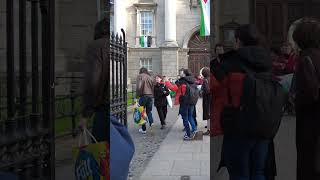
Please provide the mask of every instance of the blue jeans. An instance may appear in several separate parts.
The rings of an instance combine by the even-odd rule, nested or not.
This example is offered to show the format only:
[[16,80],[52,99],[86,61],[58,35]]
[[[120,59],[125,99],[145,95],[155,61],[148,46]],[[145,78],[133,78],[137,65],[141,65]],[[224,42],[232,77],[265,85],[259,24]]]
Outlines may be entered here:
[[195,110],[193,105],[180,105],[180,113],[182,117],[183,121],[183,124],[186,131],[187,136],[191,137],[189,136],[191,135],[190,128],[189,124],[191,125],[192,131],[192,132],[196,131],[196,127],[195,122],[193,116],[193,114],[194,110]]
[[230,180],[266,180],[265,172],[267,156],[268,156],[268,147],[270,143],[270,140],[265,139],[245,137],[235,136],[231,136],[225,135],[223,143],[223,154],[224,164],[228,170],[230,178]]
[[[142,96],[139,98],[139,102],[138,102],[140,106],[144,106],[146,109],[147,117],[148,115],[149,124],[150,126],[153,122],[153,117],[152,113],[153,103],[152,98],[147,96]],[[146,128],[146,125],[142,125],[142,128],[145,132]]]

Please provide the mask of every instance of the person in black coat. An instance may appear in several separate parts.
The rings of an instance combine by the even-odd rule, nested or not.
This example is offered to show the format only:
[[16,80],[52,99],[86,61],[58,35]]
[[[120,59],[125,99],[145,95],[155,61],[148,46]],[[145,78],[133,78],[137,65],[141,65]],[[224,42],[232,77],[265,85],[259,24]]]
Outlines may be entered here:
[[296,137],[297,159],[297,180],[320,180],[320,100],[320,27],[320,23],[318,20],[310,19],[303,19],[297,26],[293,34],[293,39],[301,51],[296,70],[296,97],[295,101],[296,105]]
[[201,75],[204,77],[203,82],[201,89],[203,100],[202,104],[203,110],[203,120],[207,121],[207,128],[208,128],[207,132],[204,133],[204,135],[210,135],[210,113],[211,95],[209,83],[210,73],[210,69],[207,67],[206,67],[202,70]]
[[157,110],[161,123],[161,129],[164,129],[166,124],[165,120],[167,115],[167,107],[168,103],[166,98],[170,93],[169,89],[166,87],[162,81],[163,77],[159,75],[157,75],[156,78],[156,84],[154,88],[154,104]]

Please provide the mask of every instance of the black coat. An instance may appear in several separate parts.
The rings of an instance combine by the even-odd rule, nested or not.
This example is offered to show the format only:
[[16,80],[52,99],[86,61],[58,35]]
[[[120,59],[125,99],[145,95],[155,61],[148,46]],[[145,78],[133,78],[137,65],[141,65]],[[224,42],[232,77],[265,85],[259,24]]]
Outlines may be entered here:
[[203,120],[209,120],[210,118],[210,111],[211,99],[211,95],[209,83],[209,79],[207,78],[205,78],[203,82],[203,84],[201,88],[202,88],[202,92],[203,102],[202,104],[203,108]]
[[157,107],[167,106],[168,105],[166,97],[167,96],[170,94],[169,89],[163,84],[161,84],[157,83],[154,88],[154,105]]
[[[320,98],[316,99],[313,95],[316,90],[319,94],[320,70],[320,49],[312,49],[302,52],[301,56],[298,62],[296,73],[296,128],[297,163],[297,180],[316,180],[320,179],[320,134]],[[312,68],[305,57],[308,56],[311,58],[313,64],[317,70],[315,77],[312,72]],[[315,165],[318,169],[316,170]]]

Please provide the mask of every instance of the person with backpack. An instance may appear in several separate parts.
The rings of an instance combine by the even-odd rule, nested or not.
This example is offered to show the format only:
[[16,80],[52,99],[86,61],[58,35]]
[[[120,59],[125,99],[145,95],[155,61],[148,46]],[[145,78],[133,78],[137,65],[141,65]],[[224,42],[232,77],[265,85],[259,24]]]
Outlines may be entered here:
[[301,51],[297,66],[296,73],[296,137],[297,159],[297,180],[320,180],[320,21],[313,19],[302,19],[300,23],[296,27],[295,31],[293,33],[293,39]]
[[[181,104],[180,105],[179,113],[181,114],[183,120],[183,124],[186,132],[183,138],[185,140],[192,140],[194,137],[197,130],[193,116],[193,114],[195,110],[194,106],[196,105],[199,97],[199,92],[198,94],[197,86],[195,83],[195,79],[191,74],[188,69],[183,69],[180,73],[181,78],[179,80],[176,84],[171,84],[166,77],[165,81],[165,85],[171,90],[176,92],[175,105]],[[190,128],[190,124],[191,126],[191,131]]]
[[[275,166],[272,146],[273,139],[279,128],[282,116],[282,109],[285,99],[285,94],[281,86],[277,81],[273,79],[272,70],[272,64],[270,54],[267,50],[260,45],[260,34],[254,25],[242,25],[236,30],[235,37],[235,50],[229,52],[223,55],[222,62],[218,65],[211,67],[212,74],[211,79],[214,105],[214,112],[211,120],[213,135],[224,135],[223,141],[221,165],[226,167],[229,173],[230,180],[266,180],[275,176]],[[267,163],[272,161],[272,165]]]
[[164,84],[162,76],[158,75],[156,77],[156,84],[154,87],[154,104],[156,108],[160,119],[161,125],[161,129],[165,129],[166,124],[165,120],[167,115],[167,108],[168,104],[167,99],[166,97],[171,94],[170,93],[169,89]]
[[[152,112],[153,102],[152,98],[154,97],[153,92],[154,94],[154,81],[151,76],[147,69],[144,67],[142,67],[139,72],[139,75],[137,76],[136,89],[136,95],[138,99],[139,97],[138,104],[143,107],[147,109],[146,110],[147,115],[149,124],[151,128],[153,125],[153,117]],[[146,134],[146,124],[143,124],[139,130],[140,133],[145,134]]]

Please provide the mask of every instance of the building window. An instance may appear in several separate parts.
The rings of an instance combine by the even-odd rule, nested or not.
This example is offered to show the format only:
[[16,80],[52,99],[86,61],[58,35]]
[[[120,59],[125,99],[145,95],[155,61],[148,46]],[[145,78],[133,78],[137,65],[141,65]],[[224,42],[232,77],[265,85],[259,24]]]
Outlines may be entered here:
[[152,72],[152,58],[140,58],[140,68],[144,67],[148,69],[149,72]]
[[143,36],[151,36],[153,32],[153,13],[150,11],[141,11],[140,14],[141,19],[140,20],[141,24],[140,22],[140,30],[141,28],[140,35]]

